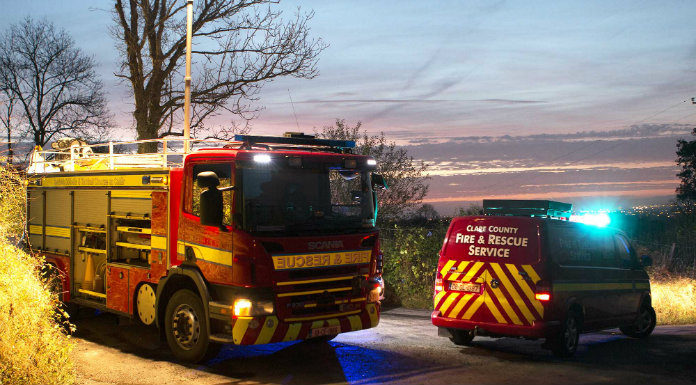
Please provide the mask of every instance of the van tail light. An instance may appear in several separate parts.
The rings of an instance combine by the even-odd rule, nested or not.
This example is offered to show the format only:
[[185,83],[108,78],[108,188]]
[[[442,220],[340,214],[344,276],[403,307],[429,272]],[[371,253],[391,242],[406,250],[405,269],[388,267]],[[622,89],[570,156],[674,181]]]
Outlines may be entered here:
[[551,299],[551,286],[549,282],[544,281],[540,281],[536,283],[535,294],[535,299],[541,302],[549,302]]
[[444,286],[442,277],[439,272],[438,274],[437,272],[435,280],[434,292],[434,296],[443,291],[444,290]]

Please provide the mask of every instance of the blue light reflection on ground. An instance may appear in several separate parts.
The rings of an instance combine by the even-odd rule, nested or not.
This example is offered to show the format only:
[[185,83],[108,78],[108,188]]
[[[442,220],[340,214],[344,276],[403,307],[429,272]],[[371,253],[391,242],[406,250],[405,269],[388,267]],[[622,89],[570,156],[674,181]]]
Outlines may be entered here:
[[387,355],[384,351],[370,349],[358,346],[332,342],[331,344],[335,350],[336,356],[341,366],[347,382],[351,384],[359,383],[362,384],[379,382],[385,374],[384,368],[383,364],[389,362]]

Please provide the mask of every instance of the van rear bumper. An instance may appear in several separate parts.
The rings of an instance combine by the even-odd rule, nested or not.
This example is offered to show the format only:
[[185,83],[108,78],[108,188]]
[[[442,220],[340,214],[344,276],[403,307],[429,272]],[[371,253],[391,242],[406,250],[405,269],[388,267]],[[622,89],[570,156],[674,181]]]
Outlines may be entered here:
[[432,312],[431,316],[432,324],[440,328],[467,330],[476,330],[477,334],[482,335],[505,336],[537,338],[546,338],[556,334],[560,329],[560,322],[556,321],[536,321],[530,326],[524,326],[504,324],[479,322],[457,319],[443,317],[440,311],[437,310]]

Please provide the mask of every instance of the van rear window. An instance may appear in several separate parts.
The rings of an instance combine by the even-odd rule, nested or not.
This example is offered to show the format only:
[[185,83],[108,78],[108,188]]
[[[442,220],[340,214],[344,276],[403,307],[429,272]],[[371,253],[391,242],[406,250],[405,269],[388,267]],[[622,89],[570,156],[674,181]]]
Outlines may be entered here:
[[602,230],[585,225],[563,224],[564,225],[549,226],[549,235],[547,239],[551,253],[555,261],[562,265],[577,266],[586,266],[615,267],[617,262],[612,234],[606,230]]

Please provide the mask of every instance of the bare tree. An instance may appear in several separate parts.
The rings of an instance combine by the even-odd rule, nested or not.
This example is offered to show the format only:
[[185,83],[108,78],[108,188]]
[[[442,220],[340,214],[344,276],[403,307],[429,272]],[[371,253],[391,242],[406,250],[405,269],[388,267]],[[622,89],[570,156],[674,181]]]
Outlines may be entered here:
[[344,140],[352,140],[356,142],[356,153],[373,156],[376,160],[378,172],[384,176],[388,189],[378,192],[379,206],[379,214],[378,219],[381,223],[403,219],[414,213],[427,193],[429,187],[425,173],[427,169],[427,164],[414,160],[405,149],[396,146],[395,142],[388,142],[384,134],[369,136],[365,130],[361,130],[362,123],[359,121],[353,128],[346,124],[345,120],[337,119],[334,126],[326,126],[318,135],[324,138]]
[[3,126],[7,139],[7,163],[12,165],[13,161],[14,152],[12,139],[14,129],[17,125],[17,119],[15,110],[15,106],[17,102],[16,96],[7,89],[3,89],[0,93],[3,98],[0,102],[0,122]]
[[[287,21],[282,18],[282,12],[272,9],[277,0],[198,0],[195,5],[192,33],[194,70],[191,99],[192,111],[190,124],[194,134],[225,135],[225,131],[212,133],[203,124],[205,119],[225,111],[239,116],[245,125],[259,111],[250,104],[258,99],[258,92],[265,83],[282,76],[292,76],[300,78],[313,78],[318,74],[316,66],[318,54],[327,46],[319,39],[310,39],[308,23],[314,14],[301,14],[299,9],[293,19]],[[123,58],[119,75],[129,83],[134,99],[134,118],[138,139],[152,139],[170,135],[182,135],[181,123],[183,119],[184,89],[184,66],[186,42],[186,25],[185,0],[116,0],[114,13],[116,25],[112,30]],[[140,151],[148,151],[154,148],[148,147]]]
[[0,38],[0,87],[16,100],[25,124],[36,145],[43,146],[53,138],[68,135],[76,135],[85,138],[97,138],[110,123],[101,84],[94,70],[94,60],[75,47],[73,39],[63,30],[56,30],[53,24],[46,21],[35,21],[27,17],[21,23],[10,26]]

